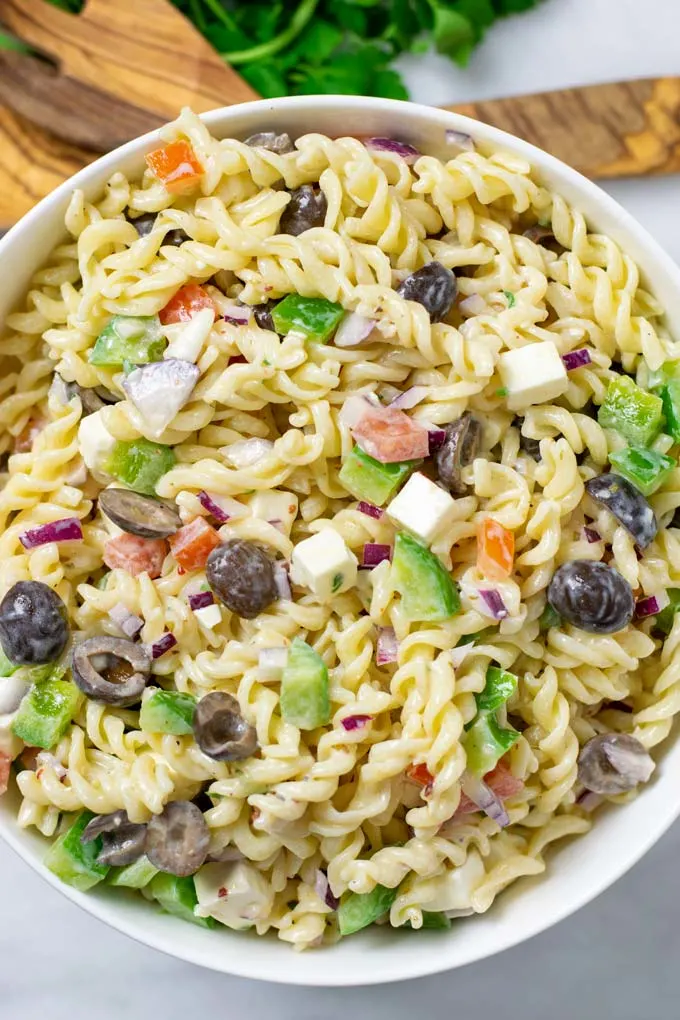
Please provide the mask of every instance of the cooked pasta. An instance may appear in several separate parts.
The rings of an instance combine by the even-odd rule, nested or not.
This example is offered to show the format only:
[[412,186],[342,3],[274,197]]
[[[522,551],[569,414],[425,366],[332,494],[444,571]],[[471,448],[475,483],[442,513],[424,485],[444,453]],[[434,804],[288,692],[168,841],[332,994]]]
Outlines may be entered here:
[[0,496],[0,790],[15,780],[22,797],[18,821],[52,839],[46,862],[79,889],[105,882],[134,888],[186,920],[275,933],[298,949],[320,946],[374,922],[432,928],[487,909],[508,884],[544,871],[549,844],[585,832],[602,801],[626,799],[653,771],[649,751],[667,737],[680,704],[680,534],[674,514],[680,505],[680,373],[662,312],[628,256],[537,180],[525,160],[499,152],[454,150],[445,161],[387,140],[265,134],[246,141],[213,138],[199,118],[184,110],[137,181],[116,173],[95,203],[74,191],[66,217],[66,237],[31,283],[24,307],[8,317],[2,344],[0,448],[6,459]]

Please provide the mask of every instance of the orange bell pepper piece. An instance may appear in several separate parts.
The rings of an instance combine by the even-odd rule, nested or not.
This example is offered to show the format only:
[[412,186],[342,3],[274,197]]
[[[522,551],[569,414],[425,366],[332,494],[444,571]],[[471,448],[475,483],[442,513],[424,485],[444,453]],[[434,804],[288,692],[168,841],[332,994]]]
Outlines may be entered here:
[[431,787],[434,782],[434,778],[424,763],[410,765],[406,770],[406,776],[413,781],[426,788]]
[[203,517],[197,517],[169,538],[169,542],[172,554],[179,565],[186,571],[198,570],[204,567],[211,551],[222,543],[219,534]]
[[188,190],[196,184],[203,173],[203,168],[199,162],[190,144],[182,140],[177,140],[147,154],[145,160],[150,170],[161,182],[169,192],[178,193]]
[[510,576],[513,570],[515,545],[514,533],[495,520],[489,517],[484,519],[478,532],[477,541],[477,566],[480,572],[484,577],[495,580],[502,580]]

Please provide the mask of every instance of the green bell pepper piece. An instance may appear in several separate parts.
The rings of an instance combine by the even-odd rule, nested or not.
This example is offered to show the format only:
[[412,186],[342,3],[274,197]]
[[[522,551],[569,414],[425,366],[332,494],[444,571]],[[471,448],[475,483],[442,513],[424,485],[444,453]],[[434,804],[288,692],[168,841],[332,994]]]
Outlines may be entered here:
[[547,603],[539,619],[539,628],[542,633],[554,627],[560,626],[562,622],[560,615],[555,610],[550,603]]
[[673,625],[675,615],[680,609],[680,589],[673,588],[667,590],[667,594],[670,600],[669,604],[657,615],[654,624],[654,630],[659,631],[666,636],[669,635]]
[[486,680],[484,690],[480,693],[475,694],[478,712],[494,712],[508,701],[517,689],[518,681],[517,676],[498,667],[488,666],[486,674]]
[[121,367],[127,362],[133,365],[139,365],[161,360],[166,346],[166,341],[162,334],[159,316],[144,317],[114,316],[97,338],[95,345],[89,355],[89,361],[95,365]]
[[611,453],[608,458],[610,463],[618,473],[626,478],[646,496],[653,494],[667,479],[676,466],[676,462],[672,457],[641,446],[631,446],[622,450]]
[[658,391],[671,380],[680,379],[680,361],[677,360],[664,363],[658,370],[648,370],[647,388],[652,391]]
[[72,681],[58,679],[47,679],[35,683],[22,701],[12,725],[12,732],[27,744],[48,750],[54,747],[64,734],[76,713],[82,700],[82,694]]
[[598,422],[604,428],[612,429],[622,435],[632,444],[647,446],[653,440],[662,428],[662,417],[665,410],[660,396],[641,389],[629,376],[619,376],[609,384],[605,400],[598,411]]
[[377,884],[372,891],[366,894],[346,893],[342,898],[337,910],[337,915],[339,930],[342,936],[348,935],[372,924],[388,912],[397,896],[397,888],[391,889]]
[[489,773],[519,738],[520,733],[511,728],[505,729],[499,726],[493,714],[480,713],[463,735],[461,739],[467,758],[467,768],[475,775],[481,777]]
[[149,441],[143,437],[129,442],[117,441],[115,446],[104,468],[106,472],[127,485],[136,492],[148,495],[155,495],[157,482],[177,463],[173,447]]
[[103,880],[109,871],[109,866],[97,862],[96,858],[102,848],[102,841],[101,837],[85,843],[81,843],[81,836],[87,825],[95,816],[90,811],[83,811],[68,830],[53,843],[44,859],[45,866],[64,882],[81,891],[86,891]]
[[7,677],[12,675],[20,667],[9,660],[1,646],[0,647],[0,677]]
[[676,442],[680,441],[680,380],[670,380],[661,390],[661,397],[663,409],[663,413],[666,419],[665,429]]
[[302,332],[307,340],[323,343],[334,333],[346,313],[340,304],[321,298],[306,297],[296,294],[289,294],[273,308],[271,314],[277,333],[284,334],[294,331]]
[[381,506],[390,499],[416,466],[417,461],[397,462],[384,464],[371,457],[356,445],[344,461],[339,474],[339,479],[343,486],[356,498]]
[[460,612],[460,599],[457,586],[439,559],[424,545],[405,533],[397,533],[392,566],[392,580],[401,597],[405,614],[410,621],[427,622],[444,621]]
[[456,647],[464,646],[468,644],[472,644],[483,641],[489,636],[496,632],[496,627],[488,627],[476,632],[462,636],[458,641]]
[[107,884],[117,887],[140,889],[146,887],[149,883],[159,872],[151,863],[145,855],[127,866],[112,868],[107,878]]
[[284,719],[304,730],[312,730],[329,722],[331,712],[329,693],[329,680],[327,667],[316,651],[297,636],[291,643],[286,666],[283,671],[280,692],[280,701],[281,713]]
[[[422,911],[422,924],[420,930],[449,930],[451,927],[451,919],[443,912],[438,912]],[[413,927],[409,921],[404,927],[412,929]]]
[[173,691],[159,690],[154,691],[143,703],[140,712],[139,719],[140,729],[153,733],[164,733],[176,735],[185,735],[193,733],[193,721],[197,699],[190,694]]
[[152,895],[158,902],[164,911],[182,919],[206,928],[215,928],[217,923],[213,917],[199,917],[193,912],[198,903],[193,876],[181,877],[161,872],[150,881],[149,889]]

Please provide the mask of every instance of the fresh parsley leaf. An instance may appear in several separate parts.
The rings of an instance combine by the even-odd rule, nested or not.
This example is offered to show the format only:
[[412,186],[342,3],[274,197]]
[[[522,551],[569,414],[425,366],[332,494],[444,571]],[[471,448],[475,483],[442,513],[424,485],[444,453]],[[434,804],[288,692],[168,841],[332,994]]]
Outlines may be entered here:
[[434,9],[433,39],[438,51],[457,61],[461,60],[461,55],[469,52],[468,48],[475,42],[475,33],[472,23],[463,15],[457,11],[438,4]]

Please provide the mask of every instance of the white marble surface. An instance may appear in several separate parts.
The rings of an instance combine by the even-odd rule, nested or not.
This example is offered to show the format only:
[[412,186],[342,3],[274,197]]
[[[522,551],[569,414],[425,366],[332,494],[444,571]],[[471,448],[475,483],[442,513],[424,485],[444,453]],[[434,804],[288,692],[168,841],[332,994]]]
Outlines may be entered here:
[[[676,1015],[680,986],[680,931],[677,896],[677,862],[680,857],[680,826],[676,826],[632,873],[583,911],[549,932],[494,959],[450,974],[397,985],[354,990],[303,990],[227,978],[181,964],[134,943],[87,916],[38,879],[6,846],[0,844],[0,1020],[85,1020],[208,1017],[296,1020],[339,1020],[348,1016],[384,1020],[420,1014],[435,1020],[523,1016],[523,1020],[612,1017],[616,1020],[661,1020]],[[408,74],[416,98],[431,103],[471,99],[632,76],[680,72],[677,36],[678,0],[548,0],[541,9],[496,28],[466,73],[433,56],[409,63]],[[619,183],[610,189],[676,257],[680,259],[680,177]]]

